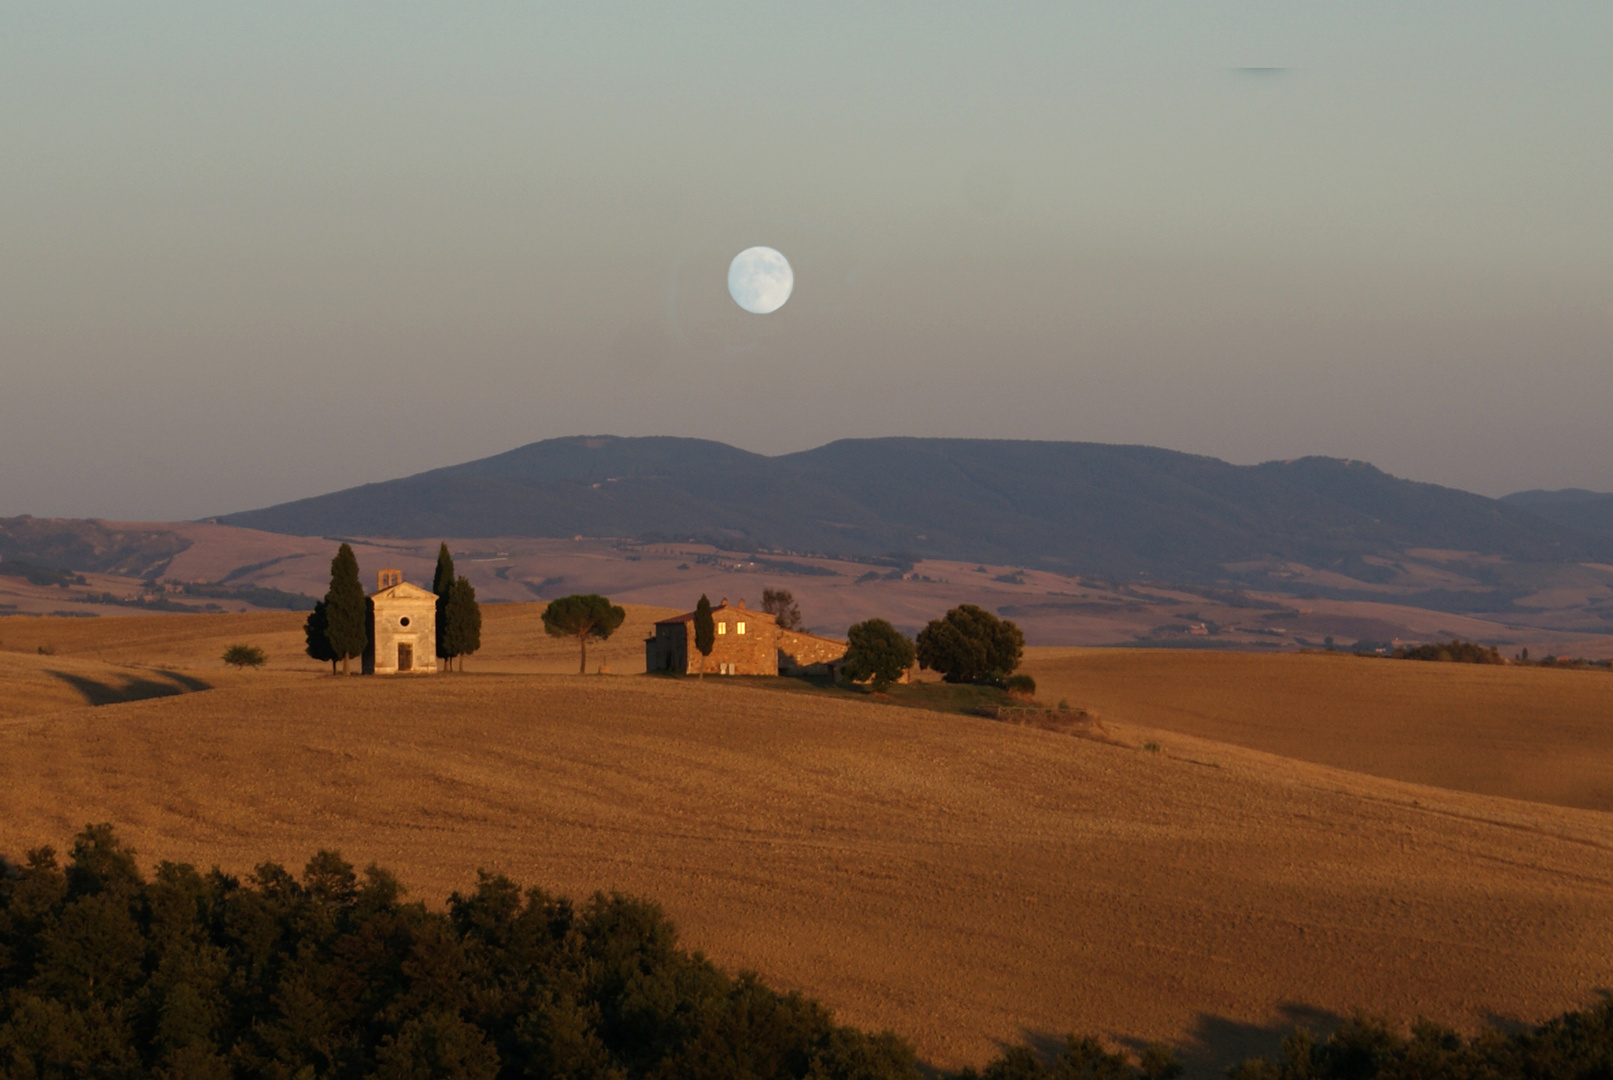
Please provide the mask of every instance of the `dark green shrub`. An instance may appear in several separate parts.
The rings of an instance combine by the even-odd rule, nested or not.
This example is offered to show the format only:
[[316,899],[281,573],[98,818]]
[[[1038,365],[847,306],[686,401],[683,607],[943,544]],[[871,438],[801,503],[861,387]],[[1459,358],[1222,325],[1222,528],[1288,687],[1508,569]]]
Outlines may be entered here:
[[267,661],[267,656],[261,649],[255,646],[236,644],[229,647],[222,656],[223,662],[238,669],[262,667]]
[[1003,680],[1002,685],[1004,690],[1014,695],[1029,697],[1034,697],[1036,690],[1036,685],[1034,677],[1024,674],[1010,676]]

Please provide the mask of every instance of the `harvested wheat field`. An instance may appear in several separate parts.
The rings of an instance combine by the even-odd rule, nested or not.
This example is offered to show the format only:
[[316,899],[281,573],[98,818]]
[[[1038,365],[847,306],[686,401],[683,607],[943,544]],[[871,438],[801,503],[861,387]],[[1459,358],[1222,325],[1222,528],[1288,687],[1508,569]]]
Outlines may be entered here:
[[1261,654],[1163,650],[1088,650],[1028,649],[1024,670],[1036,678],[1040,696],[1052,702],[1064,697],[1105,719],[1211,739],[1368,774],[1465,791],[1600,810],[1613,810],[1613,673],[1606,671],[1397,661],[1340,654]]
[[975,719],[764,689],[740,680],[498,675],[379,680],[266,672],[210,692],[57,712],[0,724],[0,852],[66,842],[86,821],[113,821],[146,860],[181,859],[241,872],[267,857],[298,866],[319,846],[389,866],[430,903],[471,884],[479,866],[574,895],[614,887],[659,899],[686,938],[728,968],[755,968],[774,984],[819,996],[850,1023],[902,1032],[935,1065],[981,1063],[999,1043],[1075,1030],[1176,1042],[1201,1074],[1251,1051],[1268,1050],[1296,1018],[1320,1023],[1360,1008],[1471,1025],[1491,1016],[1537,1019],[1584,1003],[1608,981],[1613,948],[1613,822],[1603,813],[1450,792],[1353,774],[1179,735],[1158,753]]

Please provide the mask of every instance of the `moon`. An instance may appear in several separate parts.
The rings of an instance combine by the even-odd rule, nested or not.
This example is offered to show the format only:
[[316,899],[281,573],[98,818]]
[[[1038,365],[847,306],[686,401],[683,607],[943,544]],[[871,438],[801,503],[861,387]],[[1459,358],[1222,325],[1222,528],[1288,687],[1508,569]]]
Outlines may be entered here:
[[792,269],[787,259],[777,250],[767,246],[753,246],[736,255],[730,265],[728,276],[729,291],[735,302],[746,311],[756,314],[769,314],[781,307],[789,298],[793,290],[794,278]]

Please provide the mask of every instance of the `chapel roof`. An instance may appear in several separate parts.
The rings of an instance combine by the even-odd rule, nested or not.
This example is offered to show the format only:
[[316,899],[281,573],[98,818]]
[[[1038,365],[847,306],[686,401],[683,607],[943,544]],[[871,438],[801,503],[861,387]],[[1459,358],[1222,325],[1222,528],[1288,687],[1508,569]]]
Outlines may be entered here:
[[436,596],[432,592],[407,582],[399,583],[371,594],[370,600],[430,600],[435,602]]

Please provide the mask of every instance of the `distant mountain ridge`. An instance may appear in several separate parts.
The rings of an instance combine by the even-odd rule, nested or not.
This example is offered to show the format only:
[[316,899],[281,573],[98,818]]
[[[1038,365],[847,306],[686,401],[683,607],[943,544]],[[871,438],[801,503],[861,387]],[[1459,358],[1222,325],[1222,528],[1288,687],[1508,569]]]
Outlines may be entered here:
[[1563,489],[1555,491],[1535,490],[1520,492],[1502,497],[1502,501],[1564,526],[1603,536],[1613,537],[1613,494],[1595,492],[1583,489]]
[[1129,577],[1141,574],[1184,581],[1227,577],[1241,563],[1294,561],[1372,575],[1363,558],[1422,548],[1459,549],[1532,562],[1613,558],[1613,539],[1553,520],[1511,502],[1397,478],[1363,462],[1313,457],[1248,466],[1153,447],[1064,442],[907,438],[841,440],[805,452],[769,457],[699,438],[595,436],[546,440],[473,462],[219,518],[227,524],[298,535],[616,537],[644,540],[703,540],[729,547],[866,557],[898,553]]

